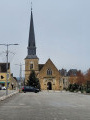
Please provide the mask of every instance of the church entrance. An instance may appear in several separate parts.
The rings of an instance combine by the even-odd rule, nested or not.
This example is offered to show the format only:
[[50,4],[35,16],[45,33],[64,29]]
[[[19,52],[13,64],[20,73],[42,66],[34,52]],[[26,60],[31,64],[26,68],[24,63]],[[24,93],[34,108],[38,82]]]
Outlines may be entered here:
[[49,82],[47,84],[47,90],[52,90],[52,84],[53,83]]

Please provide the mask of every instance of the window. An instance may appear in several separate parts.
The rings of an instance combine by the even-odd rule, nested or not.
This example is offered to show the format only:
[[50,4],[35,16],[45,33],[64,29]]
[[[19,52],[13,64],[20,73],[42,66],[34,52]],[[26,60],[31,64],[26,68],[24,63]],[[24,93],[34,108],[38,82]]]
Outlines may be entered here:
[[65,83],[65,79],[63,79],[63,85]]
[[47,75],[52,75],[52,70],[50,69],[47,70]]
[[30,69],[33,69],[33,64],[30,64]]

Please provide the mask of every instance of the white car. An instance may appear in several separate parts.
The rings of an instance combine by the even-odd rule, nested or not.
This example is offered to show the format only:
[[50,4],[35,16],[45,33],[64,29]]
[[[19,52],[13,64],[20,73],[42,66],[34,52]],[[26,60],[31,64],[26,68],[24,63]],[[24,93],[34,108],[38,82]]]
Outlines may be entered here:
[[6,87],[4,86],[3,85],[2,90],[6,90]]

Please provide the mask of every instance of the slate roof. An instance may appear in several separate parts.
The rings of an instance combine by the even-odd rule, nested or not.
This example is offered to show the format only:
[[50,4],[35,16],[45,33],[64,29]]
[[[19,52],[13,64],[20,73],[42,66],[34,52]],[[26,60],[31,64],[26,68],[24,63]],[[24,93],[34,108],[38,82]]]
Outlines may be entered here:
[[28,45],[27,50],[28,48],[28,54],[26,58],[27,59],[36,59],[37,58],[36,54],[36,50],[35,37],[34,28],[33,19],[32,8],[31,10],[31,14],[30,27],[29,34]]
[[77,74],[77,69],[70,69],[68,72],[68,76],[72,75],[76,76]]
[[45,64],[39,64],[39,71],[42,69]]

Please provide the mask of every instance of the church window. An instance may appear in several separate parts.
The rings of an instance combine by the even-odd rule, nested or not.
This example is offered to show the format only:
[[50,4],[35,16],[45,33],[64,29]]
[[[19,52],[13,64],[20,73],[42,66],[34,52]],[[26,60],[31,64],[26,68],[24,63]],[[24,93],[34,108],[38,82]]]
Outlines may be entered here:
[[52,70],[50,69],[47,70],[47,75],[52,75]]
[[63,79],[63,85],[65,83],[65,79]]
[[30,69],[33,69],[33,64],[30,64]]

